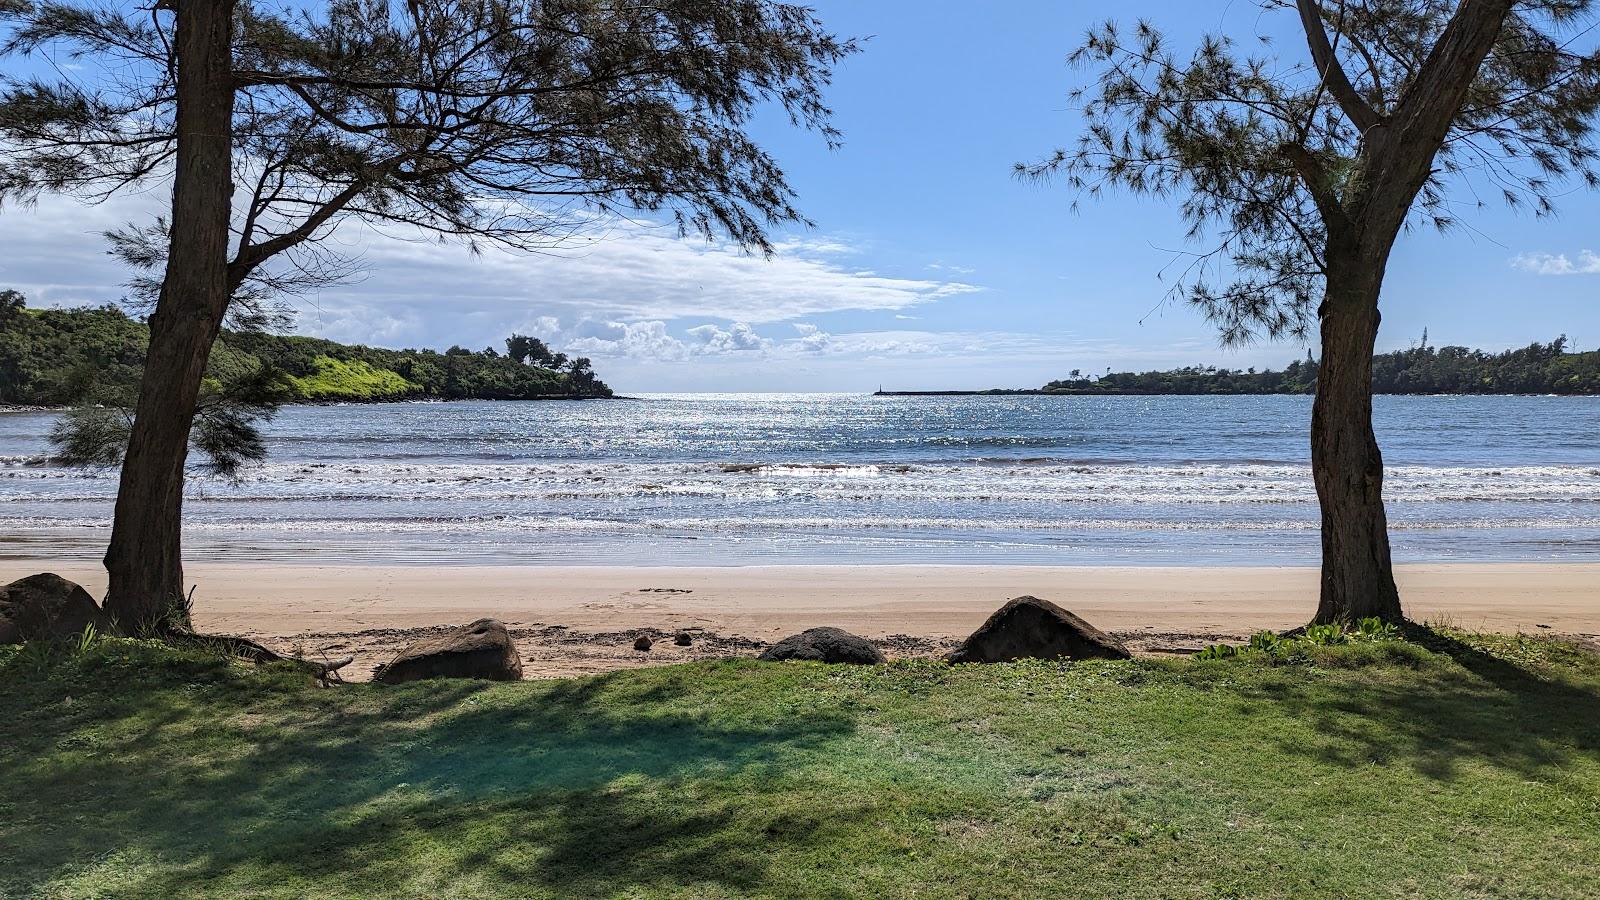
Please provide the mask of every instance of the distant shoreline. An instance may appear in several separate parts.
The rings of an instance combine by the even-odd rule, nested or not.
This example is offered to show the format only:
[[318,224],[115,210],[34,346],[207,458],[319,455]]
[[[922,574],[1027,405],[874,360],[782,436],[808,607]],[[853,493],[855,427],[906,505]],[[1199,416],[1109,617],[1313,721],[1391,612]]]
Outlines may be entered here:
[[[1249,396],[1289,396],[1312,397],[1312,393],[1293,391],[1257,391],[1201,392],[1125,390],[1074,390],[996,389],[979,390],[876,391],[870,396],[881,397],[947,397],[970,396],[1063,396],[1080,397],[1125,396],[1242,397]],[[1589,398],[1600,397],[1600,393],[1448,392],[1375,392],[1374,396],[1465,397],[1566,397]]]

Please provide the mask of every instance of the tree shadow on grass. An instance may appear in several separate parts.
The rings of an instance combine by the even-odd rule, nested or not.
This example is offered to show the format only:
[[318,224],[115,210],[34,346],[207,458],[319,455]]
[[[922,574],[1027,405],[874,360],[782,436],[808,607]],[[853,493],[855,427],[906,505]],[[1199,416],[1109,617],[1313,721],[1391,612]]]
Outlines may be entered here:
[[1418,678],[1364,678],[1342,693],[1331,696],[1327,686],[1292,677],[1235,686],[1251,702],[1264,701],[1276,704],[1294,718],[1309,724],[1322,740],[1309,743],[1283,738],[1277,742],[1284,753],[1310,755],[1327,765],[1352,768],[1370,765],[1408,765],[1422,775],[1445,782],[1457,778],[1463,764],[1482,764],[1514,772],[1527,779],[1558,777],[1574,759],[1600,753],[1600,680],[1547,676],[1498,657],[1444,633],[1418,628],[1408,638],[1452,660],[1456,666],[1439,665]]
[[499,686],[463,681],[313,691],[256,685],[246,678],[187,690],[153,682],[131,684],[86,728],[106,739],[97,752],[55,753],[85,732],[86,721],[47,724],[28,739],[31,760],[0,795],[19,825],[10,834],[21,836],[30,824],[57,823],[17,850],[12,878],[31,887],[72,875],[110,852],[163,863],[130,867],[117,893],[175,896],[264,883],[293,887],[333,879],[355,893],[452,893],[452,878],[485,892],[615,893],[640,884],[702,884],[736,891],[753,889],[766,874],[756,845],[806,847],[820,836],[804,823],[751,820],[734,786],[784,777],[801,757],[854,731],[854,722],[839,709],[816,709],[777,719],[759,712],[757,700],[721,691],[718,709],[703,708],[688,676],[662,675],[643,685],[616,676]]

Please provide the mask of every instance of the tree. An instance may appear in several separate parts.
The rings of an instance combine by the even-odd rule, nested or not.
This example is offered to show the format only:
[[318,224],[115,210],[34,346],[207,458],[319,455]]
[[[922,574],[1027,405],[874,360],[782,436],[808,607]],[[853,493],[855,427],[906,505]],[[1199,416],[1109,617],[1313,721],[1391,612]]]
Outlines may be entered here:
[[514,334],[506,339],[507,355],[520,364],[528,364],[541,365],[550,361],[553,357],[548,345],[541,339],[520,334]]
[[[274,13],[245,0],[159,0],[153,9],[74,2],[0,1],[0,20],[13,26],[7,54],[60,47],[94,69],[84,76],[65,70],[56,82],[8,79],[0,93],[0,200],[27,201],[47,191],[97,198],[166,177],[172,180],[171,218],[111,235],[118,254],[149,273],[151,339],[123,468],[106,565],[111,579],[105,606],[124,626],[159,627],[182,607],[181,508],[187,445],[208,355],[229,312],[253,313],[264,296],[325,280],[336,267],[323,241],[340,221],[355,219],[375,229],[520,250],[547,248],[582,231],[598,213],[622,209],[669,213],[683,233],[724,234],[743,246],[769,250],[768,227],[801,219],[782,171],[744,129],[754,108],[769,101],[785,109],[794,124],[836,139],[822,95],[833,65],[856,48],[826,32],[808,9],[774,0],[673,0],[643,5],[597,0],[339,0],[308,11]],[[455,392],[461,375],[452,365],[446,375]]]
[[520,365],[526,364],[530,351],[530,338],[520,334],[514,334],[506,339],[507,356]]
[[1382,281],[1391,249],[1408,225],[1454,226],[1452,195],[1485,193],[1548,215],[1558,183],[1572,177],[1596,186],[1593,120],[1600,97],[1600,56],[1582,47],[1591,0],[1257,0],[1264,13],[1292,13],[1304,35],[1310,62],[1286,59],[1269,48],[1265,55],[1245,55],[1228,37],[1209,35],[1181,56],[1152,25],[1141,22],[1128,34],[1110,22],[1091,31],[1071,60],[1096,71],[1093,83],[1077,93],[1087,125],[1077,144],[1018,172],[1029,177],[1062,176],[1085,197],[1116,187],[1151,196],[1180,195],[1191,239],[1205,242],[1174,289],[1218,324],[1225,343],[1319,332],[1321,351],[1311,425],[1312,467],[1322,514],[1322,579],[1316,622],[1403,615],[1393,576],[1382,489],[1383,463],[1371,423],[1372,367]]

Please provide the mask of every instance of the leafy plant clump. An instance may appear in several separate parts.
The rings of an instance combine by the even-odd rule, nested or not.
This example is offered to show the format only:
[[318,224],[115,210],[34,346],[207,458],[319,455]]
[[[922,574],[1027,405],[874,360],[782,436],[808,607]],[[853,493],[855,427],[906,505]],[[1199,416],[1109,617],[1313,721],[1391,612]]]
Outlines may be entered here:
[[[1367,617],[1351,623],[1334,623],[1310,625],[1297,635],[1283,635],[1270,631],[1260,631],[1253,635],[1247,645],[1216,644],[1207,646],[1197,653],[1195,658],[1201,660],[1221,660],[1247,656],[1274,663],[1303,663],[1329,660],[1325,653],[1319,661],[1313,652],[1326,648],[1395,643],[1403,643],[1403,636],[1397,626],[1376,617]],[[1347,662],[1362,659],[1362,654],[1348,654]]]

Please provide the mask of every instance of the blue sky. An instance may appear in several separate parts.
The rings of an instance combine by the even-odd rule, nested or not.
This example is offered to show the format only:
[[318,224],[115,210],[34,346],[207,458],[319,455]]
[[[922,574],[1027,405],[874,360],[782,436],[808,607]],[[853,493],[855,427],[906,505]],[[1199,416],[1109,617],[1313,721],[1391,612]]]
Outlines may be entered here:
[[[474,258],[455,250],[340,233],[348,248],[361,254],[364,278],[299,302],[299,332],[384,345],[483,346],[518,328],[593,357],[602,376],[620,390],[847,390],[1034,386],[1076,368],[1095,371],[1190,364],[1279,365],[1305,350],[1282,342],[1226,351],[1194,311],[1168,302],[1158,273],[1185,242],[1171,203],[1114,196],[1072,212],[1067,188],[1018,183],[1010,169],[1071,141],[1079,125],[1066,93],[1085,76],[1067,66],[1064,56],[1090,24],[1108,16],[1127,17],[1127,5],[1100,1],[987,3],[818,0],[816,10],[835,32],[872,38],[841,70],[830,96],[846,143],[835,151],[772,116],[756,123],[757,134],[784,164],[816,229],[782,235],[778,257],[767,261],[676,237],[647,223],[617,223],[585,245],[538,258]],[[1501,348],[1566,334],[1582,346],[1600,345],[1600,252],[1600,196],[1577,191],[1560,199],[1561,216],[1545,221],[1493,207],[1466,215],[1467,227],[1445,236],[1421,232],[1403,237],[1387,276],[1380,350],[1406,346],[1428,329],[1433,342]],[[91,209],[53,200],[30,212],[0,212],[0,238],[8,242],[0,279],[49,304],[113,299],[122,278],[90,231],[144,215],[165,201],[154,191]],[[1141,3],[1136,11],[1178,37],[1218,29],[1243,39],[1294,24],[1234,2]],[[1303,48],[1291,41],[1280,49],[1298,59]]]

